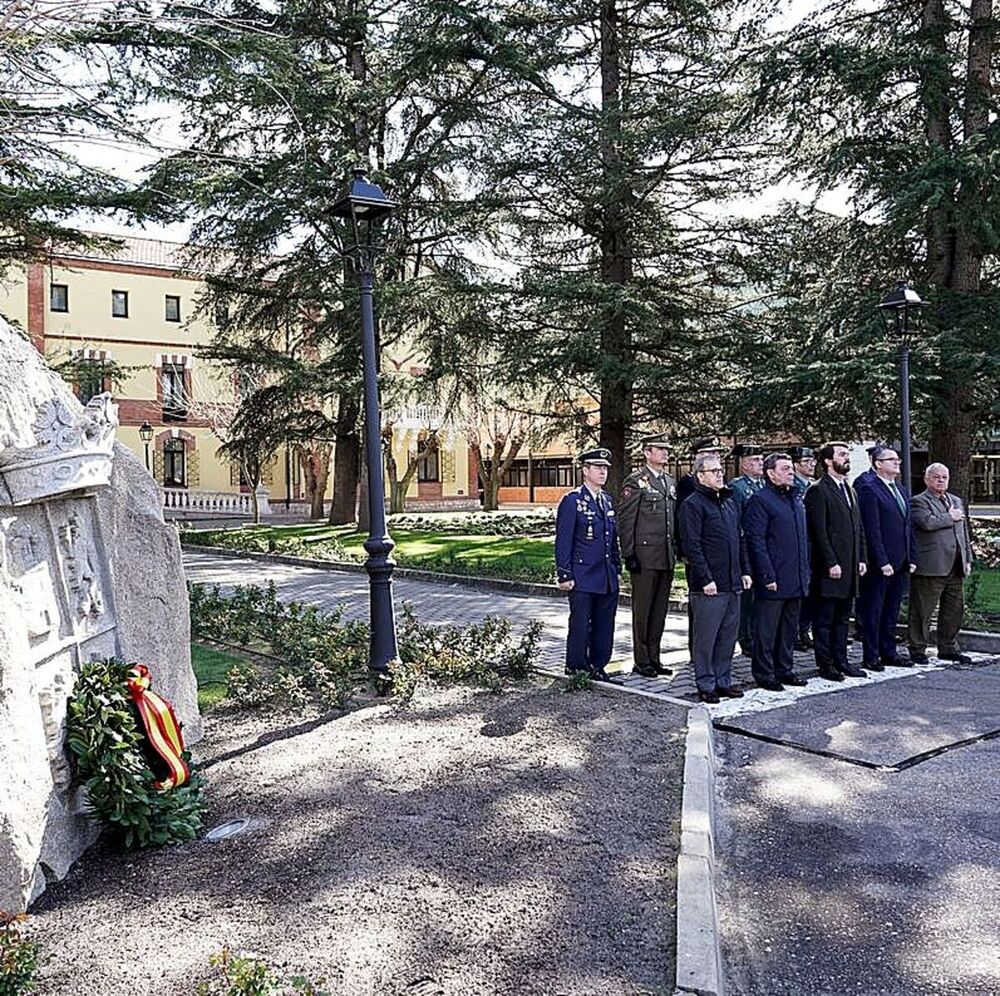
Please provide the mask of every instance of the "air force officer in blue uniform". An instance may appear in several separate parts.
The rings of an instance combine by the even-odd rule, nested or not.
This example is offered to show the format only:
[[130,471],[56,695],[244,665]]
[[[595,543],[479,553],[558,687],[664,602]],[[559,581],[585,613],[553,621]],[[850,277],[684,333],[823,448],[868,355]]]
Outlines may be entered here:
[[570,610],[566,660],[566,673],[584,672],[599,680],[608,680],[604,669],[612,655],[621,566],[615,511],[610,497],[602,488],[607,479],[611,455],[607,448],[597,448],[580,454],[584,484],[563,497],[558,507],[556,522],[555,557],[559,587],[568,593]]

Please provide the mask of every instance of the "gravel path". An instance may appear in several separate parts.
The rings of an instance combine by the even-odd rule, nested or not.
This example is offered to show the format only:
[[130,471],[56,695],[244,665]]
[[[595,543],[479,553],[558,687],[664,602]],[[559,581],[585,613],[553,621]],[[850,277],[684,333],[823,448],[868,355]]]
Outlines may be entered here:
[[32,910],[32,927],[54,957],[42,972],[38,992],[44,996],[188,995],[208,972],[208,958],[224,946],[313,977],[325,976],[328,991],[345,996],[536,994],[666,994],[673,991],[674,881],[685,709],[601,689],[567,695],[560,684],[540,679],[499,696],[463,689],[428,693],[406,712],[379,702],[327,722],[282,723],[220,709],[207,715],[205,740],[196,749],[208,777],[209,827],[238,816],[253,817],[255,831],[214,845],[208,842],[124,857],[99,848],[84,858],[65,881],[50,887]]

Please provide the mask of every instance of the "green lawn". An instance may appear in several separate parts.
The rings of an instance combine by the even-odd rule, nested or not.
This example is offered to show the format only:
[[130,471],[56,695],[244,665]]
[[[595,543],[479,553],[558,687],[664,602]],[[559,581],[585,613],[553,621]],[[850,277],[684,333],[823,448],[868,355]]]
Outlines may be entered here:
[[225,697],[228,685],[227,674],[234,665],[242,662],[242,658],[207,646],[192,642],[191,647],[192,664],[198,687],[198,703],[200,712],[204,712],[216,705]]
[[976,611],[1000,615],[1000,569],[992,568],[982,568],[974,563],[973,574],[967,582],[967,596],[970,608]]

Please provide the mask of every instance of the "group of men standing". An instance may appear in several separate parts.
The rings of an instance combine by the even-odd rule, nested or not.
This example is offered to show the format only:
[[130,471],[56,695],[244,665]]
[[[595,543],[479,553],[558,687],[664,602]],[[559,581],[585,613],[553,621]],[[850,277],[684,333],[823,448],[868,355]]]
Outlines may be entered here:
[[[930,464],[925,475],[926,490],[912,499],[899,481],[899,455],[889,446],[870,449],[871,468],[850,483],[850,448],[843,441],[766,454],[761,447],[745,444],[734,449],[741,473],[726,485],[722,449],[716,438],[699,440],[693,448],[693,470],[677,484],[666,470],[670,445],[662,434],[642,439],[644,464],[624,480],[617,509],[604,489],[611,453],[602,447],[580,454],[584,485],[563,497],[556,517],[556,561],[559,586],[569,592],[570,613],[566,669],[607,681],[605,668],[611,659],[621,566],[631,572],[634,670],[648,677],[671,673],[659,657],[676,558],[684,559],[689,592],[689,646],[700,700],[710,703],[744,694],[732,685],[731,666],[737,640],[750,661],[757,686],[772,691],[807,683],[794,669],[793,649],[811,644],[820,676],[832,681],[926,661],[931,615],[938,611],[938,657],[966,661],[956,642],[964,611],[963,580],[971,569],[972,551],[962,500],[948,492],[949,472],[942,464]],[[909,582],[909,658],[900,657],[896,649],[895,626]],[[849,619],[855,611],[864,648],[860,667],[848,658]]]

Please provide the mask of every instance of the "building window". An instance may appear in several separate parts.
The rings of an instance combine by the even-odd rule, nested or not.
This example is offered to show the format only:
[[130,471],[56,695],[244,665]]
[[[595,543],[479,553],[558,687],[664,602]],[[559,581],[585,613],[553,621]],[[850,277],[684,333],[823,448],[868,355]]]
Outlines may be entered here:
[[112,317],[117,317],[128,318],[128,292],[120,290],[112,290]]
[[216,327],[222,331],[228,328],[230,321],[228,304],[221,301],[217,301],[214,308],[214,319]]
[[164,487],[185,487],[186,457],[184,440],[178,439],[170,439],[165,443],[163,452],[164,466]]
[[174,364],[165,364],[161,370],[161,399],[165,418],[181,419],[187,417],[187,408],[185,386],[184,367]]
[[[437,449],[427,455],[418,465],[418,482],[439,482],[440,478],[439,459],[439,454]],[[427,449],[427,444],[426,440],[418,440],[418,454],[423,453]]]
[[64,284],[58,284],[52,283],[50,286],[50,310],[54,312],[68,312],[68,286]]
[[578,469],[571,458],[549,458],[534,461],[532,469],[533,482],[535,486],[550,487],[572,488],[578,486]]
[[105,372],[103,363],[96,361],[79,361],[76,373],[77,396],[81,404],[85,405],[94,397],[102,393],[105,389]]
[[527,488],[529,483],[528,478],[528,465],[526,460],[515,460],[504,474],[502,480],[502,486],[507,487],[512,487]]
[[180,305],[180,297],[176,295],[165,295],[165,320],[169,322],[181,322]]

